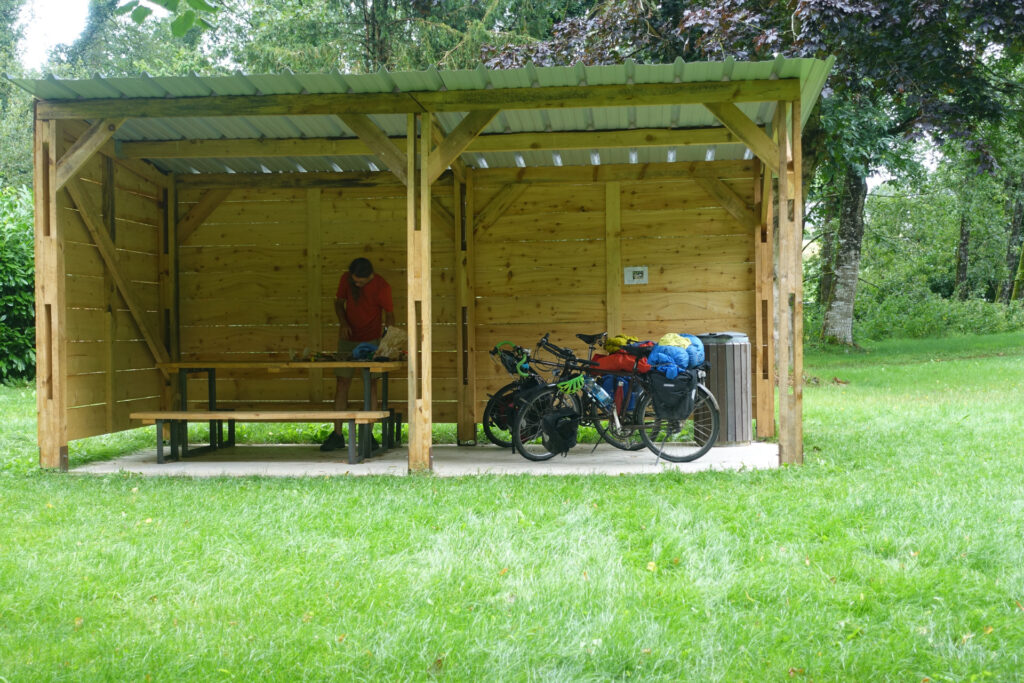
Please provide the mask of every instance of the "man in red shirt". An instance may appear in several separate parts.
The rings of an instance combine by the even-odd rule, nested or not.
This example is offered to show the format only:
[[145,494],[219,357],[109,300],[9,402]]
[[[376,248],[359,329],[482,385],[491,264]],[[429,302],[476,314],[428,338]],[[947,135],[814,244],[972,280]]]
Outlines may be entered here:
[[[357,345],[365,342],[379,343],[384,327],[395,324],[391,288],[385,279],[374,273],[372,264],[367,258],[355,258],[340,279],[335,302],[335,311],[339,321],[338,359],[348,359]],[[335,401],[335,410],[346,410],[349,390],[354,372],[352,368],[340,368],[335,371],[337,382]],[[331,451],[345,446],[341,421],[336,421],[332,432],[321,446],[321,451]],[[370,386],[371,406],[377,406],[377,381],[373,379]]]

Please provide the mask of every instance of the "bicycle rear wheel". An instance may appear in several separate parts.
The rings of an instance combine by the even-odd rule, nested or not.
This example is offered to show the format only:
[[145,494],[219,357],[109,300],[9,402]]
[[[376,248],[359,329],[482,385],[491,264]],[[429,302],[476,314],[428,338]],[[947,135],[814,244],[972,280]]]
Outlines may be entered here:
[[542,417],[551,412],[565,408],[571,408],[579,412],[579,402],[577,396],[560,392],[555,386],[546,386],[537,390],[529,392],[518,399],[512,431],[513,444],[518,452],[524,457],[533,461],[545,461],[556,455],[545,442],[541,422]]
[[638,409],[641,420],[640,432],[646,446],[659,457],[671,462],[681,463],[694,461],[704,455],[714,445],[719,433],[720,421],[718,408],[713,396],[701,385],[697,388],[693,412],[684,420],[665,420],[658,417],[650,396],[644,396]]

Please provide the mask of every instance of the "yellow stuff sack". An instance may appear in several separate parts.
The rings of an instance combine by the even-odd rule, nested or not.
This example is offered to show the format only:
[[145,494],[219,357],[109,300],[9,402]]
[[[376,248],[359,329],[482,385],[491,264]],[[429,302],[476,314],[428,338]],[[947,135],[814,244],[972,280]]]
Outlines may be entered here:
[[690,340],[675,333],[668,333],[661,338],[658,343],[661,346],[670,346],[679,347],[684,349],[691,345]]
[[620,350],[624,346],[638,342],[638,338],[631,336],[620,334],[607,338],[604,348],[607,353],[613,353]]

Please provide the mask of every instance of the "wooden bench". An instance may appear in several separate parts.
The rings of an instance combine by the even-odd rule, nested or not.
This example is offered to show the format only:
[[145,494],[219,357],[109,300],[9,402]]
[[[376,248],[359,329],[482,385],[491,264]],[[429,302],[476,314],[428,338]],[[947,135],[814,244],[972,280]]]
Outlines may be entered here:
[[[176,459],[234,445],[235,422],[325,422],[344,421],[348,423],[349,432],[348,455],[349,463],[356,464],[373,454],[371,431],[372,423],[383,422],[382,451],[400,442],[400,417],[389,411],[279,410],[245,410],[241,411],[220,409],[216,410],[175,410],[134,412],[129,415],[131,419],[141,421],[144,425],[156,424],[157,460],[161,464],[165,462],[163,451],[163,423],[169,423],[171,435],[171,458]],[[210,422],[210,445],[189,452],[187,441],[187,422]],[[225,440],[222,428],[224,422],[228,423],[228,436]]]

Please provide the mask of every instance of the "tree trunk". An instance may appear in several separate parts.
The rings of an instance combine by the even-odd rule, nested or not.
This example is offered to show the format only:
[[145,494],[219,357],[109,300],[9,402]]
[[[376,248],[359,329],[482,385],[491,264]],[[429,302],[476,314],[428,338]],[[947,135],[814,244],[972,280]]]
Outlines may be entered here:
[[834,264],[836,244],[836,232],[833,225],[838,203],[834,198],[828,197],[824,200],[823,216],[822,218],[823,228],[821,242],[820,260],[821,268],[817,292],[817,302],[821,305],[825,305],[831,300],[835,282],[835,275]]
[[1017,267],[1016,277],[1014,281],[1012,292],[1010,297],[1010,301],[1018,301],[1024,298],[1024,249],[1021,249],[1020,257]]
[[864,206],[867,193],[866,179],[855,169],[848,168],[845,175],[841,206],[837,250],[835,256],[835,283],[824,317],[822,336],[826,341],[853,346],[852,323],[864,228]]
[[970,225],[966,211],[962,209],[961,214],[960,236],[957,249],[956,260],[956,272],[954,286],[954,295],[961,300],[966,300],[968,297],[968,286],[967,279],[969,259]]
[[1000,294],[999,300],[1005,303],[1010,301],[1014,283],[1018,275],[1022,244],[1024,244],[1024,179],[1022,179],[1016,193],[1011,193],[1010,205],[1012,209],[1010,220],[1010,227],[1007,254],[1007,278]]

